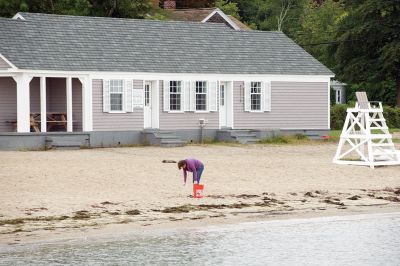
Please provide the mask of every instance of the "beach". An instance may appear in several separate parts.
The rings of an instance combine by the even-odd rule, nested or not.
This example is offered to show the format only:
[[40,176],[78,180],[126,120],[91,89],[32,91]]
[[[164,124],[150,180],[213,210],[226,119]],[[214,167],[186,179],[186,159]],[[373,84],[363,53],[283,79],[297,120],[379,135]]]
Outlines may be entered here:
[[[317,142],[313,144],[295,145],[193,145],[177,148],[143,147],[92,149],[65,151],[30,151],[0,152],[0,244],[7,245],[67,237],[75,238],[83,235],[177,227],[235,223],[246,221],[332,215],[332,216],[365,213],[400,212],[400,166],[380,167],[373,169],[359,166],[337,165],[331,162],[338,144]],[[162,163],[162,160],[178,160],[193,156],[204,162],[205,168],[202,179],[205,186],[205,197],[201,199],[192,198],[191,173],[187,183],[184,187],[182,175],[175,164]]]

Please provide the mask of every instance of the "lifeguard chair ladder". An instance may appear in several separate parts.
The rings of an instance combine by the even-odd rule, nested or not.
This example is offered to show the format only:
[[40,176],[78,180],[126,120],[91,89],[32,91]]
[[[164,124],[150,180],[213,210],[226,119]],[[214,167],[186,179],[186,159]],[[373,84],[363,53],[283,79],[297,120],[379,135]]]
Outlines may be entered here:
[[400,164],[400,152],[396,150],[392,140],[392,136],[389,132],[383,113],[382,102],[369,102],[365,92],[356,92],[357,102],[354,108],[348,108],[346,118],[335,157],[332,162],[339,164],[362,165],[373,167],[377,166],[388,165],[395,165]]

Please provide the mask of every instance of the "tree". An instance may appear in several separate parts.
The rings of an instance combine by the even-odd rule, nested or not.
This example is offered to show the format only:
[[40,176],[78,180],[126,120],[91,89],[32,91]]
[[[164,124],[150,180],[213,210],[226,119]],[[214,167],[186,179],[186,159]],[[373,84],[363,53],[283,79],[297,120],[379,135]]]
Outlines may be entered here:
[[286,21],[288,14],[288,13],[292,8],[294,4],[294,0],[282,0],[281,2],[281,6],[279,14],[277,17],[277,30],[282,32],[284,23]]
[[150,0],[0,0],[0,17],[11,17],[20,11],[70,15],[97,16],[119,17],[134,18],[145,18],[148,13],[150,12],[151,8]]
[[331,47],[330,52],[337,62],[335,70],[340,78],[356,83],[366,83],[375,84],[378,88],[382,83],[389,84],[392,80],[397,96],[397,106],[400,106],[400,1],[396,0],[346,0],[345,7],[349,14],[342,20],[337,31],[336,37],[336,41]]
[[294,34],[295,41],[321,62],[331,68],[335,67],[336,63],[333,56],[329,52],[329,44],[335,41],[336,35],[340,22],[346,15],[343,5],[338,0],[326,0],[322,2],[312,1],[306,5],[301,20],[301,31]]
[[282,31],[290,36],[300,29],[301,26],[300,19],[303,13],[305,4],[309,2],[307,0],[239,0],[231,1],[237,3],[240,11],[239,14],[247,24],[255,23],[258,29],[263,30]]
[[240,20],[239,9],[237,5],[237,3],[229,2],[225,0],[216,0],[214,4],[215,6],[216,7],[223,11],[225,14],[230,15]]

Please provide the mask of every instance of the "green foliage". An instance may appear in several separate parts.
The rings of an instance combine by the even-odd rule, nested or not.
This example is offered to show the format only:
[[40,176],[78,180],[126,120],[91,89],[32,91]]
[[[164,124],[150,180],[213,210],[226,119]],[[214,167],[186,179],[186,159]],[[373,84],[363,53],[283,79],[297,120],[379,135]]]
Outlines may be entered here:
[[394,80],[387,79],[389,80],[385,80],[378,82],[362,82],[354,84],[349,85],[346,90],[346,97],[348,101],[356,101],[355,94],[356,91],[366,91],[368,96],[369,100],[374,101],[381,101],[387,105],[394,106],[396,105],[396,91],[395,87],[396,87]]
[[347,112],[346,111],[349,106],[348,105],[340,104],[336,104],[338,105],[333,105],[331,108],[331,129],[342,129],[344,124],[344,121],[346,117]]
[[327,44],[335,40],[335,34],[342,20],[346,15],[346,13],[341,2],[333,0],[324,0],[321,5],[314,1],[309,1],[309,3],[305,5],[303,14],[301,18],[301,31],[294,35],[295,40],[307,50],[311,54],[328,67],[335,67],[335,62],[333,57],[329,56]]
[[331,88],[330,89],[330,102],[331,106],[335,105],[336,104],[336,100],[335,97],[336,99],[335,90]]
[[258,143],[263,144],[279,144],[277,145],[286,144],[308,144],[311,142],[309,138],[305,135],[301,134],[298,134],[294,135],[279,135],[263,139],[258,142]]
[[341,22],[337,30],[335,37],[336,42],[330,47],[330,56],[334,57],[336,61],[335,71],[341,79],[353,83],[367,83],[372,84],[381,82],[383,80],[394,80],[397,84],[398,92],[398,97],[397,104],[400,104],[400,33],[399,29],[400,25],[400,1],[388,0],[348,0],[344,2],[345,8],[348,12]]
[[[354,105],[335,105],[331,107],[331,129],[337,130],[341,130],[343,127],[345,119],[347,114],[346,112],[347,108],[352,107],[354,107]],[[391,128],[400,128],[400,108],[392,107],[388,106],[384,106],[383,109],[384,109],[384,113],[383,114],[385,118],[388,127]]]
[[304,5],[309,2],[306,0],[236,0],[231,2],[237,3],[240,11],[239,13],[243,19],[248,24],[255,24],[259,30],[270,30],[275,31],[279,29],[278,22],[280,17],[284,14],[286,9],[288,9],[287,13],[283,20],[281,30],[290,36],[299,30],[301,26],[300,19],[304,11]]
[[22,11],[70,15],[99,16],[117,17],[136,18],[145,18],[147,13],[151,10],[151,5],[149,0],[99,0],[95,1],[91,0],[0,0],[0,17],[12,17],[18,12]]
[[238,4],[233,2],[229,2],[226,0],[216,0],[214,4],[215,6],[216,7],[222,10],[225,14],[230,15],[240,20],[239,9],[237,5]]

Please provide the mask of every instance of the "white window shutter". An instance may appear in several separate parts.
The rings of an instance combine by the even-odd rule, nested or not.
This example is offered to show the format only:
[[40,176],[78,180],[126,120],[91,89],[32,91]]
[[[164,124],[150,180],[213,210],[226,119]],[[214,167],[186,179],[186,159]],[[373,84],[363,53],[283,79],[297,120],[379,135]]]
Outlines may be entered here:
[[110,112],[110,80],[103,80],[103,112]]
[[272,96],[271,87],[271,83],[269,82],[265,82],[263,88],[264,86],[264,102],[265,102],[264,106],[263,111],[271,111],[271,100]]
[[195,111],[196,109],[196,83],[197,82],[193,81],[189,84],[191,84],[190,89],[190,111]]
[[209,82],[208,83],[207,93],[208,97],[208,110],[212,112],[216,112],[217,110],[217,90],[217,82],[215,81],[211,81]]
[[132,98],[133,92],[133,80],[129,79],[124,81],[124,93],[123,97],[124,101],[124,111],[127,112],[133,112],[133,96]]
[[140,109],[144,107],[144,88],[133,88],[132,91],[132,109]]
[[184,105],[183,111],[191,111],[190,106],[191,97],[190,88],[190,81],[184,81],[182,82],[183,88],[182,87],[183,95],[182,94],[183,101],[183,107]]
[[246,81],[245,83],[244,94],[244,110],[247,111],[251,111],[251,99],[250,95],[251,87],[251,82]]
[[164,79],[163,88],[163,109],[165,112],[169,112],[170,110],[170,95],[169,81],[165,81]]
[[259,110],[263,111],[267,111],[265,110],[266,106],[266,99],[267,101],[266,96],[265,89],[266,85],[265,82],[261,82],[261,109]]

